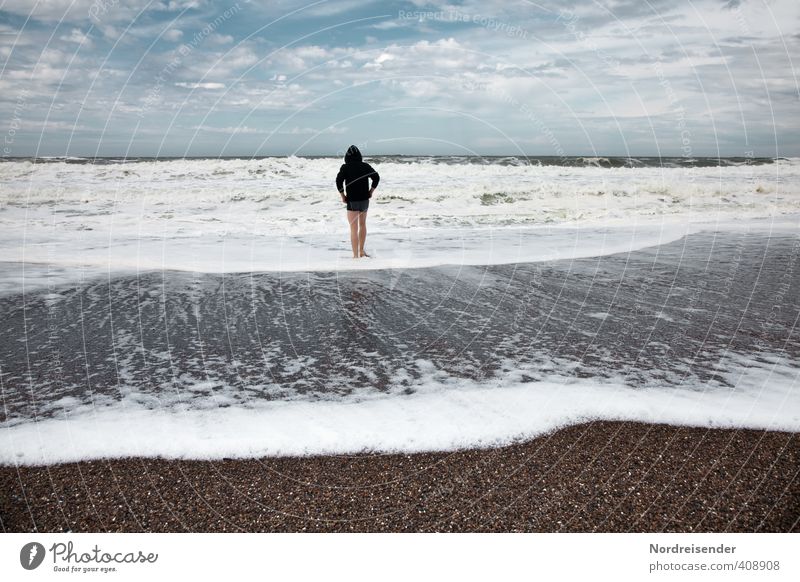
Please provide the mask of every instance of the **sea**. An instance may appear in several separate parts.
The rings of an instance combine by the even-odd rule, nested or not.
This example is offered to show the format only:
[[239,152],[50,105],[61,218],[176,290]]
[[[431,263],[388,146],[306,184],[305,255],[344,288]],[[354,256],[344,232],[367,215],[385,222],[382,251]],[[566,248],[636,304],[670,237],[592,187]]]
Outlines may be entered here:
[[352,259],[346,215],[333,181],[343,160],[329,157],[191,158],[6,158],[0,161],[0,396],[0,464],[32,465],[130,456],[205,459],[300,455],[408,452],[494,447],[534,438],[568,425],[603,419],[708,427],[800,431],[800,158],[505,157],[367,156],[381,178],[368,213],[367,258]]

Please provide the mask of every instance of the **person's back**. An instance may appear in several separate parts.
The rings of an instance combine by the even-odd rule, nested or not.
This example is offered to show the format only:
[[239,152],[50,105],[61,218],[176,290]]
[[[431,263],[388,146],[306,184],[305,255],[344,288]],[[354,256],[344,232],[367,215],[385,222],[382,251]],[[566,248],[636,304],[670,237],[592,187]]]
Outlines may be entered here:
[[[369,199],[371,197],[370,190],[376,188],[380,179],[378,173],[373,169],[371,165],[363,161],[361,153],[356,146],[352,145],[347,151],[345,158],[345,162],[341,167],[336,179],[336,183],[338,191],[343,193],[343,186],[345,186],[348,201],[360,201]],[[372,184],[370,187],[370,180]]]
[[363,161],[361,153],[355,145],[351,145],[348,149],[345,158],[345,162],[341,167],[336,177],[336,186],[342,200],[346,205],[348,221],[350,225],[351,244],[354,258],[367,257],[364,247],[366,238],[366,218],[370,199],[380,180],[378,173],[367,163]]

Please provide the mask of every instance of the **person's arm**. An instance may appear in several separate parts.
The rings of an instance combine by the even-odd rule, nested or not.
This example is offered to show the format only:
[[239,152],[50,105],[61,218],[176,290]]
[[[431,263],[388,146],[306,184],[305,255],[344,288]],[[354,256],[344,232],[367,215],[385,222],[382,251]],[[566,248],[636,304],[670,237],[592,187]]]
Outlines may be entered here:
[[346,204],[346,197],[344,193],[344,177],[343,168],[341,168],[336,178],[336,183],[337,189],[340,194],[342,202]]
[[369,196],[371,197],[373,193],[379,184],[380,178],[379,174],[369,165],[371,172],[370,176],[372,183],[371,187],[369,191]]

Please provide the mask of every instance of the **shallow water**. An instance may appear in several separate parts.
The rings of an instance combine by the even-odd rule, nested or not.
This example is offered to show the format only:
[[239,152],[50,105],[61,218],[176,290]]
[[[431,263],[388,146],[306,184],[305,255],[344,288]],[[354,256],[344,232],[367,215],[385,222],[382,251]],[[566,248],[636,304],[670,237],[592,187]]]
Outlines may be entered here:
[[800,339],[796,328],[800,311],[800,237],[790,231],[767,234],[745,231],[698,231],[666,244],[604,256],[519,264],[325,272],[212,274],[166,271],[115,277],[0,299],[4,331],[1,349],[5,462],[45,462],[98,456],[161,455],[193,458],[381,450],[424,450],[505,443],[590,418],[619,418],[708,426],[732,426],[800,430]]

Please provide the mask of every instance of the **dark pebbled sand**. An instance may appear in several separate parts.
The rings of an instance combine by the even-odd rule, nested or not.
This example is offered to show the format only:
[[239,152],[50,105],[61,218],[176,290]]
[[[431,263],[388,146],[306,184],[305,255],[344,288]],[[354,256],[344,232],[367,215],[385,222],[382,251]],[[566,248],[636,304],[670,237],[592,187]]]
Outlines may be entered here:
[[800,531],[800,435],[792,433],[692,428],[622,422],[594,422],[564,429],[523,444],[495,449],[404,455],[369,455],[210,461],[182,461],[140,458],[76,463],[45,467],[0,467],[0,518],[3,531],[80,532],[299,532],[432,532],[443,531],[520,532],[763,532]]

